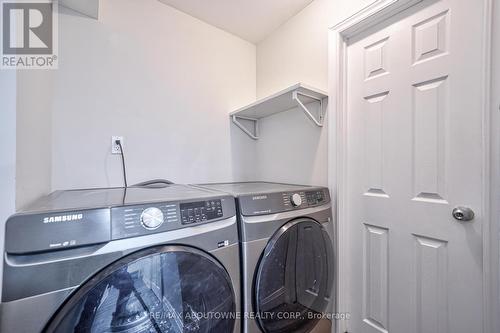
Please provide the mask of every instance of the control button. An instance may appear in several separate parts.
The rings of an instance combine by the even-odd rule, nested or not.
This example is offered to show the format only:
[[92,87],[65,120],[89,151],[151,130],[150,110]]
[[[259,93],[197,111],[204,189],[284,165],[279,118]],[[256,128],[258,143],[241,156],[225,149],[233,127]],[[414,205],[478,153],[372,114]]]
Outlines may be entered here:
[[290,200],[293,206],[296,207],[300,206],[302,203],[302,197],[298,194],[296,193],[291,196],[290,195]]
[[141,223],[143,227],[149,230],[154,230],[158,228],[163,224],[164,220],[163,212],[159,209],[154,207],[151,207],[144,210],[141,215]]

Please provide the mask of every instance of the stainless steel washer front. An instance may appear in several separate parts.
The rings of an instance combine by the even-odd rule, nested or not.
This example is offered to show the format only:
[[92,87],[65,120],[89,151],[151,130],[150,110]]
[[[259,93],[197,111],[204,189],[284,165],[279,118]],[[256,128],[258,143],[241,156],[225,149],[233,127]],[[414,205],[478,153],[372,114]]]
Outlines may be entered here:
[[[156,332],[237,333],[242,329],[236,313],[240,310],[240,272],[238,234],[234,198],[223,193],[172,184],[169,189],[119,189],[107,189],[57,192],[42,200],[29,211],[14,215],[7,221],[2,294],[0,309],[0,332]],[[143,227],[141,215],[153,209],[163,212],[155,214],[155,229]]]

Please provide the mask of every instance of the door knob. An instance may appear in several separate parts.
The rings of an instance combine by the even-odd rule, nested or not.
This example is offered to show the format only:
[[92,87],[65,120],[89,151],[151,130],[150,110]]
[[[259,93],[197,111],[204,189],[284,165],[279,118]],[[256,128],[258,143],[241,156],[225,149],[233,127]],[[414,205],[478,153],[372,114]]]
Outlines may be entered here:
[[462,207],[460,206],[453,209],[452,214],[455,219],[459,221],[470,221],[474,219],[474,215],[475,215],[473,210],[467,207]]

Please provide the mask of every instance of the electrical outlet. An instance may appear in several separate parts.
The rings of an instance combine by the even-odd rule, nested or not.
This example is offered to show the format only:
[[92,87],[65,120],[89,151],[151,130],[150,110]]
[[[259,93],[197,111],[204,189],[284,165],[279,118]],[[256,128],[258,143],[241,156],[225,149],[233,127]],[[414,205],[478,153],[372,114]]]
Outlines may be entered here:
[[123,136],[112,136],[111,147],[111,153],[114,154],[121,154],[121,150],[119,145],[115,143],[117,142],[115,141],[120,141],[120,142],[123,148],[124,144],[124,141]]

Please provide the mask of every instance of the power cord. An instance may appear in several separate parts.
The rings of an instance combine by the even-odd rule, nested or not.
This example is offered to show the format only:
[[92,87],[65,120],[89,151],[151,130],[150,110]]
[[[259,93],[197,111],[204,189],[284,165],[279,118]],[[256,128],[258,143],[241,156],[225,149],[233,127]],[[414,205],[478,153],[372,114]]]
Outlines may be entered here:
[[[172,184],[174,184],[172,181],[163,179],[153,179],[155,180],[151,180],[139,183],[132,186],[132,187],[147,188],[158,188],[167,187]],[[126,166],[124,152],[121,140],[115,140],[115,144],[119,146],[121,155],[123,175],[125,190],[125,196],[128,186],[126,171]]]
[[167,187],[170,185],[174,184],[172,181],[163,179],[153,179],[155,180],[151,180],[132,185],[132,187],[149,188],[155,189],[156,188],[162,188]]
[[120,147],[120,149],[122,164],[123,176],[124,180],[125,190],[128,186],[126,172],[125,160],[123,146],[122,148],[121,140],[116,140],[115,143],[116,144]]

